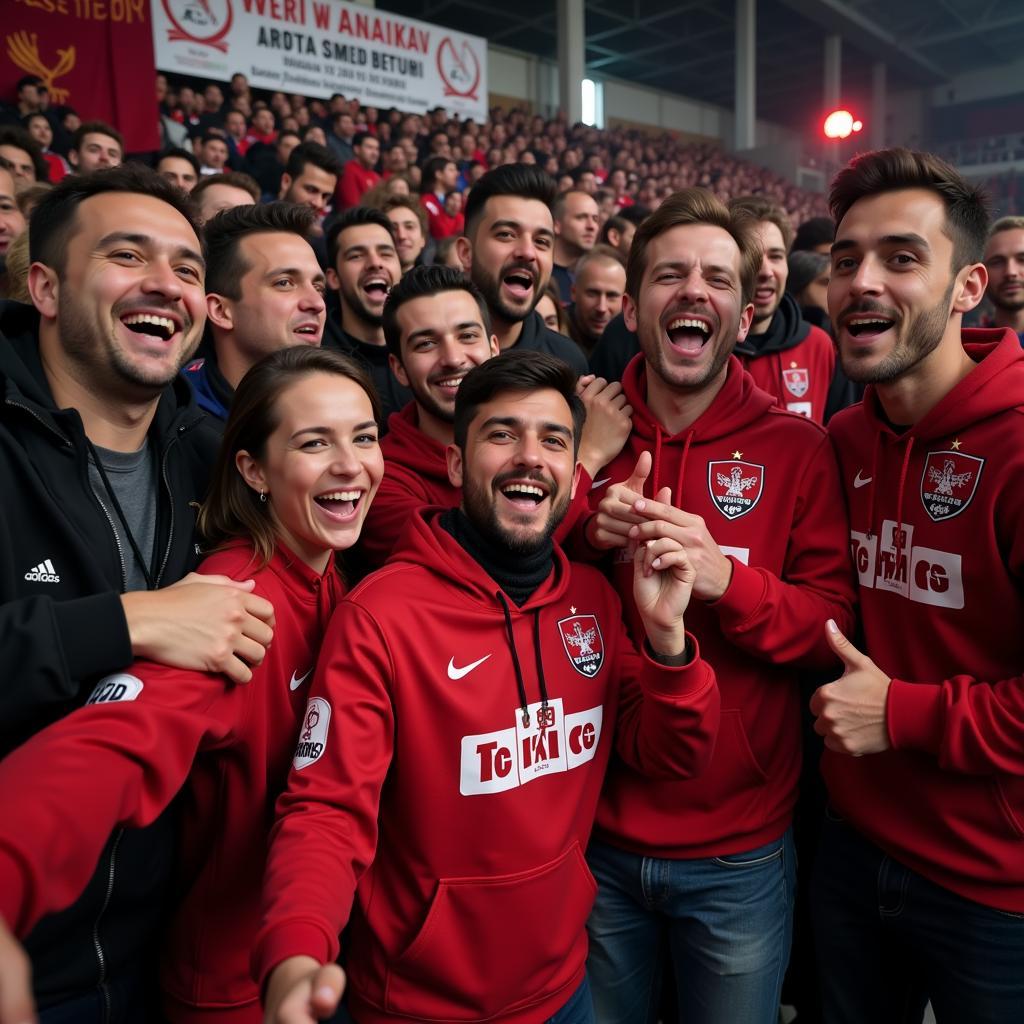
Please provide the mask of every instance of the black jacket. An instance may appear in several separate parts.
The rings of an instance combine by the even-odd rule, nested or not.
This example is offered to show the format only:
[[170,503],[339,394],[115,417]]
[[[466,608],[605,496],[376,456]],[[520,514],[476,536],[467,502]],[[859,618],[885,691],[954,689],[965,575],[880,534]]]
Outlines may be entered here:
[[[0,581],[0,756],[85,701],[96,679],[131,665],[132,655],[127,625],[119,597],[125,586],[125,558],[112,527],[114,511],[89,482],[86,439],[77,411],[56,409],[39,359],[37,312],[30,306],[9,302],[0,304]],[[38,1002],[44,1007],[86,994],[124,969],[155,936],[156,915],[166,890],[174,842],[166,820],[149,829],[115,834],[83,896],[68,910],[45,919],[27,939]],[[176,582],[196,565],[194,504],[204,499],[218,440],[193,402],[188,384],[179,378],[162,395],[149,437],[156,453],[160,488],[154,566],[157,586]]]
[[522,323],[522,330],[513,348],[543,352],[561,359],[570,365],[577,374],[585,374],[590,372],[587,357],[579,346],[569,338],[548,328],[539,313],[533,311]]

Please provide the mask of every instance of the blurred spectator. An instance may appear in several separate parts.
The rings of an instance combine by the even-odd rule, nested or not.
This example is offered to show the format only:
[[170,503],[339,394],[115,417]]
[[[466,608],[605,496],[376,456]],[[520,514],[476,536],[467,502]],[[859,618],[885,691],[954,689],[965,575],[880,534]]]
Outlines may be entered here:
[[434,156],[424,162],[420,201],[427,213],[429,234],[435,239],[439,240],[450,236],[455,233],[455,225],[444,209],[446,195],[456,188],[458,176],[458,168],[456,163],[448,157]]
[[831,257],[815,250],[794,251],[788,256],[788,279],[785,288],[795,299],[799,306],[804,320],[821,328],[831,334],[831,325],[828,317],[827,292],[830,277]]
[[435,265],[445,266],[454,269],[463,270],[463,266],[456,248],[456,235],[441,240],[436,243],[434,255],[432,262]]
[[191,197],[196,210],[197,219],[202,224],[211,219],[220,211],[238,206],[256,204],[260,199],[260,190],[256,181],[247,174],[239,172],[226,172],[216,175],[203,177],[191,191]]
[[158,159],[156,166],[156,171],[186,192],[192,192],[199,180],[200,174],[200,165],[194,154],[183,148],[173,148],[163,152]]
[[48,167],[48,180],[55,185],[69,172],[69,168],[65,160],[58,154],[52,151],[52,147],[54,136],[53,128],[47,115],[40,111],[30,115],[24,120],[25,127],[29,134],[39,147]]
[[601,230],[599,237],[599,242],[616,250],[624,260],[628,257],[629,251],[636,228],[636,224],[617,214],[608,218]]
[[83,122],[74,134],[68,156],[72,168],[80,174],[103,168],[118,166],[122,162],[124,154],[124,143],[121,134],[114,128],[100,121]]
[[19,185],[24,185],[48,180],[49,167],[38,144],[24,128],[12,126],[0,127],[0,157],[7,161]]
[[208,131],[201,138],[198,148],[197,156],[200,162],[200,174],[204,176],[222,173],[225,169],[229,158],[229,150],[227,141],[221,134]]
[[593,247],[597,240],[598,228],[598,207],[592,195],[577,188],[558,195],[552,206],[552,214],[554,225],[554,268],[551,276],[557,285],[564,305],[572,301],[572,284],[575,264],[582,255]]
[[1016,332],[1024,345],[1024,217],[1010,216],[997,220],[991,227],[984,254],[984,260],[989,276],[986,295],[994,310],[992,326],[1008,327]]
[[370,132],[362,131],[353,135],[352,146],[354,158],[346,163],[336,191],[336,206],[340,211],[359,205],[364,194],[382,179],[375,169],[380,155],[380,143]]
[[353,142],[356,131],[355,121],[351,113],[346,109],[340,109],[332,115],[332,128],[327,141],[328,147],[343,166],[355,158]]
[[566,310],[569,326],[568,334],[589,357],[610,321],[621,312],[626,276],[624,264],[617,251],[608,247],[597,245],[581,256],[576,265],[575,279],[572,285],[572,303]]
[[394,196],[385,200],[380,208],[392,225],[396,247],[403,274],[420,262],[427,242],[427,224],[426,215],[422,207],[410,196]]
[[557,288],[550,280],[542,293],[535,310],[540,316],[546,327],[550,330],[563,335],[569,336],[569,322],[565,308],[561,303]]
[[3,160],[0,166],[0,264],[5,267],[4,273],[6,277],[5,262],[12,243],[25,232],[27,220],[19,206],[15,193],[15,179],[14,174],[7,161]]
[[279,198],[285,201],[309,205],[320,215],[325,211],[334,194],[341,169],[336,159],[326,148],[315,143],[302,143],[292,149],[281,179]]
[[831,217],[812,217],[801,223],[795,234],[792,245],[792,251],[812,251],[829,255],[835,236],[835,224]]

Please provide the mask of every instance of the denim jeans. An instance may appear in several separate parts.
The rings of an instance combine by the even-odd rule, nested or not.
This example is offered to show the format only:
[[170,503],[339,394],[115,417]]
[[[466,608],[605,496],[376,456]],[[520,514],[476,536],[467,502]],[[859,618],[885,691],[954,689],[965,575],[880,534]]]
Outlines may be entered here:
[[654,1024],[659,1006],[663,965],[667,960],[676,978],[680,1021],[690,1024],[777,1024],[780,990],[791,946],[795,867],[791,829],[776,841],[743,853],[693,860],[674,860],[643,857],[594,841],[588,851],[588,862],[600,888],[588,925],[590,944],[588,971],[597,1019],[603,1024]]
[[586,977],[568,1001],[558,1012],[548,1019],[547,1024],[596,1024],[596,1019],[592,1002],[590,986]]
[[811,886],[812,910],[826,1024],[920,1024],[929,999],[938,1024],[1007,1024],[1024,1020],[1024,914],[1007,913],[973,902],[931,882],[891,858],[827,808]]

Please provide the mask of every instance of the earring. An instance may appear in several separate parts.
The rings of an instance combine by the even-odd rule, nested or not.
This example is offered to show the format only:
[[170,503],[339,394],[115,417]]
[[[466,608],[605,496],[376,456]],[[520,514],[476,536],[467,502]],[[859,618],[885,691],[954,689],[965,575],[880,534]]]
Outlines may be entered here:
[[267,499],[265,491],[261,488],[259,495],[259,499],[261,503],[266,503]]

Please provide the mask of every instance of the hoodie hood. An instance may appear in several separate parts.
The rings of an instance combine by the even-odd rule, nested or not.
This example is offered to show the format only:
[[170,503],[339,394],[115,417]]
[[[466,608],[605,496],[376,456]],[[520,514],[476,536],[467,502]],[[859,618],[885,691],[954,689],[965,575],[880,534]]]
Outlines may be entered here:
[[398,412],[392,413],[388,420],[388,435],[380,442],[385,459],[389,461],[397,456],[403,465],[428,479],[448,484],[448,480],[445,447],[422,431],[418,425],[418,414],[415,402],[409,402]]
[[806,338],[811,327],[803,318],[796,300],[788,293],[783,293],[782,299],[769,324],[768,330],[764,334],[756,335],[749,333],[744,341],[737,343],[734,352],[749,358],[755,358],[792,349]]

